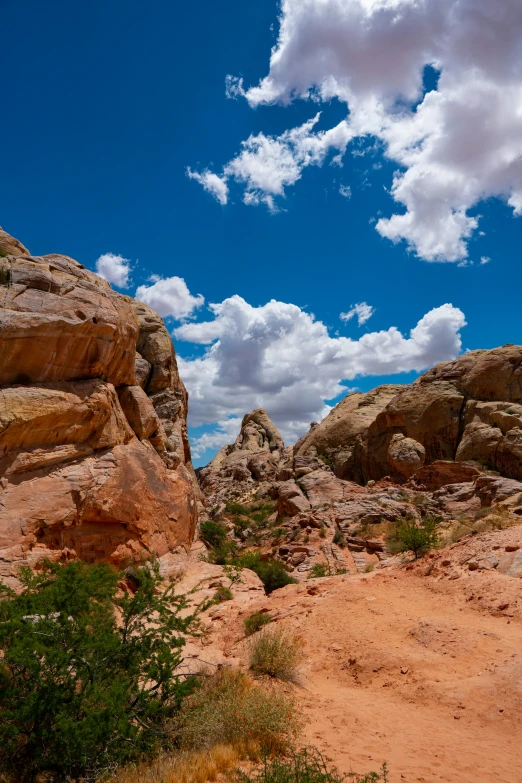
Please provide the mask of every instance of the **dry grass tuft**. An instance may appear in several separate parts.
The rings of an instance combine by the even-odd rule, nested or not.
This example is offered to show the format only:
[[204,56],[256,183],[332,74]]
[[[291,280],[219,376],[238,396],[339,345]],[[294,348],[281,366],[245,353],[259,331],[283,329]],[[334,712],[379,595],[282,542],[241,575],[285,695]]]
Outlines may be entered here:
[[298,683],[298,673],[297,668],[302,658],[302,640],[292,632],[280,627],[267,627],[256,634],[249,644],[249,661],[250,669],[257,675],[266,675],[272,678],[288,682]]
[[258,758],[259,750],[253,742],[251,748],[247,745],[233,745],[221,744],[209,749],[180,753],[159,757],[151,762],[126,767],[103,783],[210,783],[217,780],[219,775],[233,771],[244,757]]
[[178,735],[182,748],[189,749],[210,748],[222,743],[236,745],[247,742],[254,742],[265,751],[270,753],[283,751],[294,737],[298,729],[294,700],[274,687],[265,687],[254,683],[239,670],[230,669],[221,671],[206,681],[200,690],[186,700],[180,717]]

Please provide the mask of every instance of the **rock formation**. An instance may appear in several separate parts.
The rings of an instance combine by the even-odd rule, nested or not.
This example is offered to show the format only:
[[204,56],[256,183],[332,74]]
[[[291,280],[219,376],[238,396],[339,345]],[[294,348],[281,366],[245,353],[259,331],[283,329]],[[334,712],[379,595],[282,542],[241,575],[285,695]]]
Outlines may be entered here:
[[22,244],[0,229],[0,577],[14,580],[19,565],[36,563],[44,557],[80,557],[87,560],[105,559],[118,564],[156,554],[161,556],[190,546],[196,522],[195,490],[186,428],[187,394],[178,374],[173,344],[161,318],[145,305],[113,291],[109,284],[72,259],[58,254],[33,258]]
[[407,387],[383,386],[365,395],[356,393],[349,395],[318,425],[313,425],[309,433],[296,444],[295,454],[309,456],[322,456],[332,462],[336,476],[361,483],[389,476],[398,481],[408,480],[424,463],[428,465],[437,460],[464,462],[476,461],[510,478],[522,479],[522,346],[507,345],[497,349],[472,351],[451,362],[441,363]]
[[235,481],[256,481],[274,479],[285,458],[290,458],[291,450],[285,450],[283,439],[264,409],[257,409],[243,418],[240,432],[234,444],[223,447],[208,466],[200,470],[198,474],[202,486],[208,493],[217,482],[220,486],[224,483],[233,487]]
[[210,465],[198,472],[207,501],[207,516],[223,522],[238,549],[251,546],[261,549],[263,556],[279,559],[300,579],[315,565],[327,566],[330,572],[345,570],[353,572],[394,562],[385,546],[389,526],[407,517],[420,523],[426,518],[440,520],[442,541],[482,530],[490,513],[495,519],[491,525],[516,524],[522,513],[522,463],[522,347],[506,346],[496,350],[471,352],[452,362],[438,365],[409,386],[384,385],[366,394],[350,394],[319,424],[291,448],[284,448],[280,435],[263,410],[246,416],[235,444],[223,448]]

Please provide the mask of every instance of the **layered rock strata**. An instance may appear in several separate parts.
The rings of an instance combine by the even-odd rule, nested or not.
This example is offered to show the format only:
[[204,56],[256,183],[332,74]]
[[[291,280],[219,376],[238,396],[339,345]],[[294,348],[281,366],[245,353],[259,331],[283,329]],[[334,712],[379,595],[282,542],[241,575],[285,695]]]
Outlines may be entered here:
[[191,544],[196,524],[195,491],[186,426],[187,394],[178,373],[173,344],[161,318],[147,306],[113,291],[109,284],[69,257],[58,255],[34,257],[16,240],[0,230],[0,577],[14,580],[20,564],[34,564],[44,557],[80,557],[87,560],[108,560],[116,564],[185,549]]

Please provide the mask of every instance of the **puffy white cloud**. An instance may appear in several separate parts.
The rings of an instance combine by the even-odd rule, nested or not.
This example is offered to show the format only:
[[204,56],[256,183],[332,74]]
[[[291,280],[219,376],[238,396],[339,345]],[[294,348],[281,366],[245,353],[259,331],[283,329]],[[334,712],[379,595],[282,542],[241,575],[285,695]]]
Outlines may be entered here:
[[129,260],[119,255],[111,253],[107,253],[100,256],[97,260],[95,266],[96,273],[112,285],[122,288],[128,287],[130,273],[131,269]]
[[188,177],[197,181],[208,192],[222,205],[226,205],[228,201],[228,196],[229,190],[225,180],[207,169],[200,173],[192,171],[189,166],[186,171]]
[[[343,381],[366,375],[385,375],[424,369],[440,361],[456,357],[461,350],[460,330],[465,324],[464,315],[458,308],[445,304],[427,313],[405,338],[395,326],[383,331],[366,333],[357,340],[344,337],[330,337],[326,325],[295,305],[274,300],[255,308],[236,294],[219,304],[209,305],[214,317],[206,322],[183,324],[173,332],[177,340],[208,346],[203,356],[191,359],[178,358],[180,372],[190,392],[190,424],[196,426],[220,423],[221,432],[230,415],[240,417],[258,407],[266,408],[288,442],[292,442],[306,431],[311,421],[322,419],[329,409],[325,402],[349,391]],[[208,434],[198,448],[210,442]],[[218,438],[218,443],[231,442]]]
[[[351,138],[380,142],[383,154],[400,164],[390,191],[401,210],[376,222],[377,232],[395,242],[402,241],[426,261],[458,262],[467,257],[467,244],[480,222],[468,213],[474,205],[490,196],[504,199],[516,215],[522,215],[522,3],[518,0],[310,0],[282,0],[279,38],[271,53],[269,74],[257,85],[245,90],[242,79],[227,76],[227,94],[232,97],[245,96],[252,107],[275,103],[287,104],[298,98],[318,102],[337,98],[346,103],[349,112],[345,121],[329,131],[313,132],[314,120],[273,140],[261,134],[244,142],[243,151],[224,167],[223,179],[232,177],[245,184],[248,204],[268,203],[273,210],[285,187],[296,183],[304,165],[324,163],[327,150],[339,150],[335,161],[339,162]],[[423,95],[424,67],[431,66],[440,74],[436,88]],[[314,157],[302,155],[302,143],[322,151]],[[292,133],[299,141],[289,143]]]
[[491,258],[486,256],[482,256],[480,260],[480,265],[484,265],[488,264],[491,260]]
[[374,307],[369,305],[365,302],[354,304],[348,312],[340,314],[340,318],[345,321],[348,321],[357,316],[358,325],[361,326],[369,320],[375,311]]
[[184,320],[191,316],[195,310],[204,304],[204,297],[200,294],[193,296],[190,292],[184,279],[177,276],[161,278],[154,274],[152,285],[143,285],[138,287],[135,294],[136,299],[148,305],[162,317],[172,317],[178,320]]
[[278,211],[275,198],[284,196],[286,187],[293,185],[300,179],[303,168],[312,165],[321,165],[332,149],[342,156],[353,135],[344,121],[328,131],[313,131],[320,117],[318,112],[314,117],[300,126],[284,132],[279,136],[268,136],[262,133],[250,136],[242,145],[242,151],[226,165],[220,177],[207,170],[199,174],[188,169],[188,176],[196,180],[222,204],[227,204],[228,186],[226,181],[234,180],[244,186],[244,204],[255,205],[263,203],[272,211]]
[[346,185],[341,185],[339,189],[339,191],[340,195],[348,199],[350,199],[352,195],[351,187]]

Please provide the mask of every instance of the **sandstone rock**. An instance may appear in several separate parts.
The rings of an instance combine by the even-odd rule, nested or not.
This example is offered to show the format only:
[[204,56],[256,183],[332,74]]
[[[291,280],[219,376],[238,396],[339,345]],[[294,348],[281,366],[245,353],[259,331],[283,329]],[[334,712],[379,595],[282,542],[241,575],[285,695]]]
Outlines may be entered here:
[[449,484],[460,484],[471,481],[479,476],[479,471],[475,468],[471,466],[456,462],[438,460],[429,465],[425,465],[413,475],[412,481],[415,485],[420,486],[429,491],[435,491]]
[[[196,525],[196,502],[186,427],[187,395],[178,375],[173,346],[161,319],[149,309],[113,291],[107,283],[67,256],[31,257],[21,244],[0,230],[0,516],[0,575],[16,585],[16,571],[21,564],[35,565],[44,557],[102,559],[118,564],[155,555],[174,557],[189,548]],[[173,444],[182,444],[183,466]],[[154,398],[146,395],[152,387]]]
[[127,420],[135,433],[140,440],[147,439],[159,430],[160,426],[160,421],[150,399],[140,386],[128,386],[120,388],[118,395],[122,408]]
[[290,480],[282,483],[279,487],[279,494],[277,508],[279,517],[288,516],[293,516],[300,512],[310,510],[310,503],[301,490],[294,481]]
[[0,257],[0,385],[23,383],[40,383],[79,379],[96,378],[110,382],[115,386],[134,383],[134,362],[138,325],[132,309],[125,298],[115,293],[106,282],[65,256],[51,256],[32,258]]
[[424,464],[425,458],[425,449],[421,444],[411,438],[407,438],[401,434],[395,434],[391,440],[388,449],[388,457],[391,467],[402,477],[408,479]]
[[30,253],[24,245],[16,239],[7,233],[0,227],[0,256],[11,256],[15,257],[22,256],[30,256]]
[[309,433],[296,443],[295,450],[296,456],[307,456],[326,455],[333,460],[335,474],[340,478],[364,483],[365,477],[365,440],[368,429],[378,415],[403,387],[398,385],[384,385],[366,394],[360,393],[352,393],[342,400],[320,424],[313,425]]

